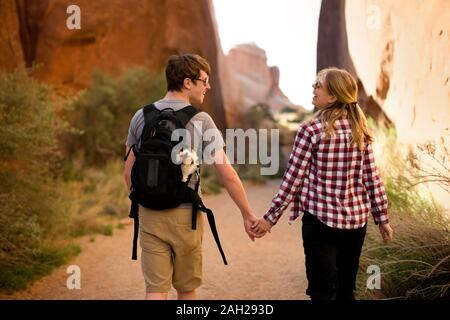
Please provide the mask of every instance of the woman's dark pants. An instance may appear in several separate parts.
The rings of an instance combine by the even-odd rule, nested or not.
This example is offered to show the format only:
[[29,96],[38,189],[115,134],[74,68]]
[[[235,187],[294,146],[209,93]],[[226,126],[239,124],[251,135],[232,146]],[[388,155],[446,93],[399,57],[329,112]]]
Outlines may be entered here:
[[305,257],[306,271],[308,282],[308,288],[306,292],[311,298],[311,300],[354,300],[354,293],[356,278],[358,270],[361,250],[363,245],[366,232],[367,223],[363,228],[351,230],[343,230],[329,227],[320,221],[310,213],[305,212],[302,219],[302,234]]

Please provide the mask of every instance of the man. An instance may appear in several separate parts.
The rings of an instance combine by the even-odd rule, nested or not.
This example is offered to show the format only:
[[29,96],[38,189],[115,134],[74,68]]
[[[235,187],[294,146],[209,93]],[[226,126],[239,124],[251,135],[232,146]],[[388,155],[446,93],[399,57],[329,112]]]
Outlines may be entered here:
[[[190,229],[192,216],[192,204],[185,203],[174,209],[168,209],[163,212],[150,210],[140,206],[139,223],[140,227],[141,263],[146,285],[146,299],[153,300],[166,300],[172,284],[177,291],[179,300],[196,299],[196,288],[201,285],[202,273],[201,248],[203,228],[202,215],[198,215],[197,230]],[[211,88],[209,81],[210,67],[206,60],[198,55],[190,54],[170,56],[166,68],[167,92],[164,98],[154,103],[155,107],[160,110],[171,107],[175,112],[189,105],[198,106],[202,104],[206,94]],[[199,112],[186,124],[186,129],[192,138],[196,134],[202,136],[206,130],[215,130],[219,134],[215,134],[213,153],[214,165],[227,191],[240,210],[244,221],[245,230],[252,241],[259,236],[251,231],[251,226],[257,219],[250,207],[240,179],[228,160],[223,148],[225,144],[212,118],[205,112]],[[130,123],[126,147],[127,154],[132,145],[138,142],[144,126],[143,108],[136,112]],[[129,191],[131,186],[131,172],[135,158],[132,151],[125,164],[124,176]],[[188,186],[193,189],[197,181],[193,174]],[[202,143],[201,147],[202,151],[207,147],[208,143]]]

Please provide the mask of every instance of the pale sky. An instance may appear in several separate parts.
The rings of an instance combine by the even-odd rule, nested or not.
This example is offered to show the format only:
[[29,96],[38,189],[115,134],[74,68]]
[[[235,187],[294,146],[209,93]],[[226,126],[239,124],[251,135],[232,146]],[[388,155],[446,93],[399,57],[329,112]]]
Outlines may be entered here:
[[280,70],[280,88],[293,103],[301,105],[308,109],[312,109],[311,101],[312,97],[312,91],[311,84],[315,81],[318,23],[321,0],[213,0],[222,48],[225,54],[233,47],[238,44],[252,42],[266,51],[269,66],[277,65]]

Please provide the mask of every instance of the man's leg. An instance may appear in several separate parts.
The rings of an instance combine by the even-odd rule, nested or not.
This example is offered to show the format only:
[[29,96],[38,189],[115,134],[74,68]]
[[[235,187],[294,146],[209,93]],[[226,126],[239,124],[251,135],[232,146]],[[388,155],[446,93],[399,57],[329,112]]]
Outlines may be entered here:
[[191,290],[193,291],[185,292],[181,292],[177,291],[178,296],[178,300],[196,300],[197,296],[196,294],[196,290]]
[[202,246],[203,224],[203,214],[198,211],[197,220],[197,230],[192,230],[192,209],[178,209],[178,224],[175,226],[178,233],[178,238],[173,245],[174,251],[174,268],[172,280],[173,286],[177,291],[178,295],[178,300],[195,300],[197,295],[195,290],[201,285],[202,277]]
[[157,292],[152,292],[150,293],[146,293],[146,295],[145,299],[148,300],[167,300],[168,296],[168,294],[167,292],[155,293]]
[[163,213],[154,211],[140,207],[140,214],[139,218],[140,224],[140,244],[142,249],[141,254],[141,267],[145,282],[146,292],[146,300],[166,300],[171,287],[171,283],[173,270],[172,254],[172,250],[169,237],[171,228],[176,221],[176,216],[171,219],[170,211]]

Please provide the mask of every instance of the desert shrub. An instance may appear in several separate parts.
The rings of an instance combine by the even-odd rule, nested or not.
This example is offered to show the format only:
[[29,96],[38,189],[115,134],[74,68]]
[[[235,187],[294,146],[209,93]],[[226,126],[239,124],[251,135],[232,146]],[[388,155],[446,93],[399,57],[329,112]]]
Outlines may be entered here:
[[56,116],[52,89],[32,79],[24,69],[0,76],[0,273],[0,289],[11,289],[23,287],[26,282],[48,271],[54,266],[62,262],[74,252],[65,246],[54,246],[49,244],[56,235],[64,233],[66,222],[64,199],[60,186],[59,171],[54,169],[59,157],[55,135],[62,125]]
[[[413,152],[410,147],[404,146],[397,142],[395,130],[378,130],[377,135],[378,139],[377,162],[383,176],[388,197],[391,223],[394,230],[394,241],[386,244],[381,242],[378,229],[373,223],[369,225],[368,232],[361,259],[361,268],[358,278],[358,289],[359,297],[365,299],[381,298],[386,299],[450,299],[450,238],[448,213],[432,196],[425,188],[421,188],[421,184],[429,180],[431,175],[436,183],[444,183],[443,189],[450,178],[448,172],[448,153],[446,149],[441,149],[447,156],[439,158],[440,166],[433,166],[441,170],[434,171],[429,168],[433,161],[422,162],[417,160],[422,156],[434,158],[434,149],[427,144],[419,146],[418,153]],[[381,290],[370,290],[366,289],[367,269],[371,265],[378,265],[381,270]]]
[[80,159],[84,165],[103,165],[110,159],[124,156],[125,143],[131,118],[139,108],[146,104],[162,98],[165,88],[165,82],[162,75],[154,75],[144,68],[136,68],[126,71],[116,79],[102,71],[93,71],[92,84],[83,92],[68,106],[66,116],[70,125],[73,129],[71,133],[63,137],[63,147],[72,159]]

